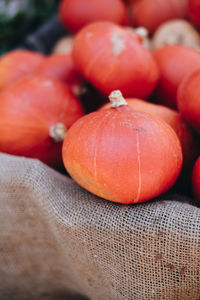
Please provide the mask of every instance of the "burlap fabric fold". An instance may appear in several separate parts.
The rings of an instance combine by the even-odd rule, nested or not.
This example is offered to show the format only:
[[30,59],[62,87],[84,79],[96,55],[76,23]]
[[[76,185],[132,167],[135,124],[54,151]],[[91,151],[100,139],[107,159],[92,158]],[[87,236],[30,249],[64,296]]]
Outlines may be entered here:
[[169,195],[148,203],[129,206],[114,204],[94,196],[81,188],[69,178],[60,174],[46,166],[39,161],[0,154],[0,299],[72,299],[70,295],[74,293],[85,296],[92,300],[185,300],[200,300],[200,209],[188,200],[177,195]]

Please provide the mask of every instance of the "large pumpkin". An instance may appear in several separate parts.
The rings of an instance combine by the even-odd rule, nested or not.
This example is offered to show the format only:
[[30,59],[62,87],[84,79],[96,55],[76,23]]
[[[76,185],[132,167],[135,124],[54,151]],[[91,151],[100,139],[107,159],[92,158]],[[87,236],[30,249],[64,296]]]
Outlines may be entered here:
[[175,133],[166,123],[159,119],[148,114],[134,111],[129,107],[119,91],[115,91],[109,96],[112,102],[112,108],[105,110],[100,110],[85,116],[76,122],[69,130],[63,145],[63,159],[65,167],[74,180],[83,187],[89,191],[105,199],[115,202],[128,204],[146,201],[162,193],[170,188],[176,180],[180,172],[182,164],[182,153],[180,143]]

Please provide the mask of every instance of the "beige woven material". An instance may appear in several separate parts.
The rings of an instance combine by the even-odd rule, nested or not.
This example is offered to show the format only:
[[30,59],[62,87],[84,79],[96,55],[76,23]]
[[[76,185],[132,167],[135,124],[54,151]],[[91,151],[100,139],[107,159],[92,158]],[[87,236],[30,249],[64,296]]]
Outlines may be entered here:
[[200,210],[187,200],[177,196],[166,196],[164,200],[158,200],[147,203],[129,206],[110,203],[95,196],[85,191],[70,179],[54,171],[38,161],[0,154],[0,222],[1,226],[0,237],[0,299],[57,299],[70,299],[69,291],[86,296],[93,300],[200,300]]

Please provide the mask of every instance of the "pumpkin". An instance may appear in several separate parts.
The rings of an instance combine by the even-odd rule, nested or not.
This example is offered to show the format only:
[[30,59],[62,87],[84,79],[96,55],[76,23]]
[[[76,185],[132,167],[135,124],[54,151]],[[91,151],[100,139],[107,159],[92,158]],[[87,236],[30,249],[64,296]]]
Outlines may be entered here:
[[178,90],[178,108],[180,112],[183,117],[196,131],[200,132],[200,69],[194,72],[185,78],[181,84]]
[[43,76],[51,78],[60,80],[64,83],[65,83],[71,88],[75,95],[79,95],[80,90],[83,82],[82,76],[80,74],[77,70],[72,58],[71,54],[56,54],[52,55],[48,56],[43,61],[35,71],[34,74],[37,75],[43,75]]
[[133,2],[131,6],[132,16],[132,21],[134,25],[139,26],[143,26],[149,30],[151,32],[155,31],[158,27],[160,25],[166,21],[173,19],[182,18],[186,17],[187,13],[187,10],[188,0],[156,0],[152,1],[146,0],[141,0],[134,3]]
[[72,52],[74,37],[72,36],[66,36],[58,40],[56,44],[54,46],[52,53],[55,54],[68,54]]
[[93,22],[103,20],[111,21],[115,23],[122,24],[127,24],[127,13],[125,4],[120,0],[88,0],[62,0],[59,7],[59,14],[62,21],[64,25],[72,31],[77,31],[86,25]]
[[123,28],[110,22],[96,22],[86,26],[76,35],[72,54],[76,65],[79,70],[86,79],[104,94],[107,95],[113,90],[120,89],[126,97],[131,96],[145,98],[151,94],[155,87],[159,77],[158,69],[151,55],[142,45],[139,38],[136,33],[130,32]]
[[83,115],[82,109],[79,102],[67,87],[57,80],[39,76],[27,76],[15,83],[8,89],[1,93],[0,106],[0,152],[40,159],[40,160],[53,167],[58,168],[62,165],[61,152],[62,142],[69,128],[77,119]]
[[156,89],[155,97],[159,103],[163,104],[172,108],[177,109],[177,90],[180,84],[184,77],[191,73],[200,67],[200,53],[193,49],[180,45],[174,45],[170,46],[166,46],[157,50],[153,51],[153,56],[158,66],[160,73],[160,79]]
[[[160,118],[173,128],[179,139],[182,147],[183,157],[183,165],[186,171],[192,167],[199,153],[200,149],[195,133],[192,130],[185,122],[182,117],[180,113],[176,111],[162,105],[154,104],[143,100],[130,98],[131,99],[126,99],[127,104],[135,111],[144,112]],[[111,106],[107,103],[99,109],[107,109]]]
[[170,21],[164,23],[158,27],[153,36],[152,41],[152,47],[154,50],[162,47],[168,45],[182,45],[193,48],[193,49],[200,50],[200,36],[197,30],[188,22],[184,20],[178,19]]
[[0,60],[0,91],[7,88],[8,87],[24,76],[28,75],[34,72],[35,70],[43,60],[44,56],[43,55],[36,52],[31,51],[27,50],[15,50],[10,52],[9,52],[2,56]]
[[188,12],[190,20],[194,23],[193,24],[197,26],[198,27],[200,27],[200,0],[189,0],[189,5]]
[[200,205],[200,156],[199,156],[194,166],[192,174],[192,183],[193,193],[195,197],[195,198]]
[[84,188],[98,196],[111,201],[126,204],[142,202],[149,200],[167,190],[174,184],[181,169],[182,163],[182,153],[180,143],[174,131],[163,121],[149,114],[134,111],[130,106],[128,106],[120,91],[113,91],[110,96],[112,107],[106,110],[100,110],[87,115],[75,122],[68,132],[63,144],[63,161],[66,169],[75,181]]

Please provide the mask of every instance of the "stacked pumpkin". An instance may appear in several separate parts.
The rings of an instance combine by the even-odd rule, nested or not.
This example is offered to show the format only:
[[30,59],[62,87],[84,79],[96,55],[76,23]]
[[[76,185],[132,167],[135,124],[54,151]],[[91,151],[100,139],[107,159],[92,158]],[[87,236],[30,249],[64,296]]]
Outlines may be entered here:
[[[200,1],[186,0],[139,0],[126,3],[121,0],[104,1],[100,0],[61,0],[59,13],[62,21],[73,34],[55,45],[55,53],[47,57],[37,53],[25,50],[17,50],[4,55],[0,61],[0,151],[16,155],[37,158],[60,171],[63,165],[74,180],[84,188],[100,197],[115,202],[127,204],[147,201],[169,190],[175,183],[186,186],[192,178],[195,196],[200,202],[200,157],[197,161],[200,151],[198,134],[200,130],[200,53],[197,49],[200,40],[198,30],[198,14],[200,14]],[[146,26],[150,33],[150,38],[148,38],[146,29],[132,26]],[[97,110],[108,98],[110,102]],[[188,16],[195,26],[185,20]],[[194,166],[193,176],[190,175]]]

